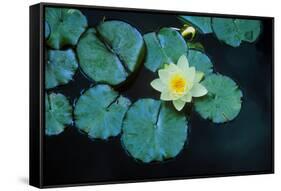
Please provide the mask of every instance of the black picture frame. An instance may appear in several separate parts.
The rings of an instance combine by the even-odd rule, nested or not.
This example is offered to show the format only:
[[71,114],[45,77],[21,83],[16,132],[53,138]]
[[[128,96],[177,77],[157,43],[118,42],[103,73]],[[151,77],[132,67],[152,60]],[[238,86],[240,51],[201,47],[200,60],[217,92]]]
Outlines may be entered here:
[[[30,65],[30,94],[29,98],[30,126],[29,133],[30,131],[29,146],[30,149],[29,154],[29,184],[36,187],[41,188],[73,186],[92,185],[101,184],[124,183],[154,181],[171,180],[197,178],[221,177],[232,176],[250,175],[263,174],[269,174],[274,173],[274,17],[265,17],[242,15],[215,14],[213,13],[198,13],[192,12],[174,11],[143,9],[108,7],[85,5],[64,4],[46,3],[40,3],[35,5],[30,6]],[[271,40],[272,47],[271,82],[271,119],[271,156],[271,168],[263,171],[226,173],[198,175],[185,177],[175,177],[135,180],[108,181],[92,182],[74,183],[54,185],[46,185],[44,182],[43,172],[44,154],[44,129],[45,117],[44,102],[45,98],[44,87],[45,78],[44,65],[44,54],[45,56],[44,48],[45,44],[44,39],[44,7],[56,7],[75,8],[80,9],[84,8],[88,9],[99,10],[133,12],[159,13],[172,14],[177,14],[197,16],[207,16],[229,18],[258,19],[271,21],[272,31],[272,42]]]

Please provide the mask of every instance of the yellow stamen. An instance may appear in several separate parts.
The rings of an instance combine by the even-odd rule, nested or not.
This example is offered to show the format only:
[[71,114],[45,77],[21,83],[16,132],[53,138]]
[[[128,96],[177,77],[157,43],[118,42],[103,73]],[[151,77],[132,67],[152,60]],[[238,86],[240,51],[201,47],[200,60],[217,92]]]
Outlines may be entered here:
[[176,74],[172,76],[169,83],[170,89],[173,93],[178,94],[183,94],[185,91],[187,87],[187,82],[183,76],[178,74]]

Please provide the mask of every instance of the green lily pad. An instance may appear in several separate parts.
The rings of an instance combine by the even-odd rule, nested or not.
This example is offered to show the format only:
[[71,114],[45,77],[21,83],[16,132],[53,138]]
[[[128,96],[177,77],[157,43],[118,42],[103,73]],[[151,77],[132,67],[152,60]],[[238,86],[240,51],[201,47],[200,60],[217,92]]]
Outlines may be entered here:
[[195,67],[197,71],[201,71],[202,72],[206,75],[208,75],[212,73],[213,71],[213,65],[211,61],[207,55],[200,51],[194,50],[189,50],[187,58],[190,66],[194,66]]
[[153,33],[148,33],[144,35],[144,39],[146,44],[147,50],[147,54],[146,58],[145,63],[146,68],[153,72],[161,68],[166,64],[173,62],[173,63],[177,63],[177,61],[181,55],[185,54],[188,50],[188,48],[184,39],[179,32],[171,28],[162,28],[158,33],[152,32]]
[[146,44],[147,50],[147,54],[145,64],[146,68],[147,68],[153,72],[154,72],[159,68],[163,67],[164,65],[164,58],[163,54],[162,49],[157,38],[157,36],[155,32],[151,33],[149,33],[144,35],[144,39]]
[[87,133],[90,138],[106,139],[113,136],[117,136],[120,132],[123,119],[126,112],[130,104],[130,100],[120,95],[116,92],[108,85],[98,85],[89,89],[82,94],[78,100],[75,105],[74,114],[76,127],[86,133]]
[[196,50],[200,51],[204,53],[205,51],[205,49],[203,45],[199,42],[187,42],[187,45],[189,49]]
[[72,108],[68,100],[65,96],[61,94],[52,93],[50,94],[45,94],[45,118],[46,116],[45,123],[45,134],[50,136],[51,135],[57,135],[64,131],[65,127],[68,125],[72,124]]
[[78,67],[78,63],[74,52],[71,48],[66,50],[49,50],[46,52],[45,73],[45,85],[47,89],[57,87],[55,86],[66,84],[71,80],[72,80],[75,73]]
[[45,21],[45,34],[44,35],[45,39],[49,39],[48,38],[50,34],[50,27],[48,23],[48,22]]
[[51,47],[55,49],[59,49],[66,45],[76,45],[80,36],[85,30],[87,26],[88,26],[86,17],[78,10],[74,9],[58,8],[53,8],[47,7],[45,10],[45,18],[48,23],[49,24],[51,33],[47,41],[47,44]]
[[239,19],[223,18],[213,18],[212,20],[212,24],[213,30],[219,40],[221,40],[227,44],[231,46],[236,47],[240,46],[241,42],[243,41],[250,42],[254,42],[258,37],[260,33],[261,29],[261,25],[260,21],[254,20]]
[[77,49],[77,54],[80,62],[80,66],[85,74],[91,79],[97,81],[95,82],[107,83],[112,85],[116,85],[126,80],[128,74],[117,55],[111,52],[111,51],[98,37],[98,35],[95,29],[91,28],[82,36],[78,44]]
[[112,20],[114,21],[110,21],[102,22],[99,26],[98,24],[97,30],[100,36],[110,47],[124,64],[125,68],[127,68],[130,72],[134,72],[141,63],[144,57],[145,49],[145,45],[142,36],[139,31],[130,25],[124,22],[120,21]]
[[241,103],[242,93],[235,82],[231,79],[229,77],[218,74],[213,74],[206,77],[204,81],[203,79],[202,85],[204,85],[208,91],[207,95],[203,97],[195,99],[195,110],[205,119],[209,119],[213,121],[211,122],[217,123],[221,123],[233,120],[239,113],[241,108]]
[[252,43],[253,42],[257,39],[261,31],[261,22],[257,20],[251,20],[239,19],[235,19],[235,21],[234,21],[236,25],[239,29],[239,30],[241,37],[242,40],[248,42]]
[[184,39],[179,32],[171,28],[163,28],[161,29],[160,29],[157,35],[161,47],[166,57],[166,63],[174,62],[175,63],[177,62],[180,56],[187,52],[187,46]]
[[236,47],[240,46],[241,42],[241,39],[239,31],[234,22],[234,19],[226,18],[213,18],[212,20],[212,24],[214,32],[219,40],[221,40],[227,44],[231,46]]
[[123,130],[121,138],[124,147],[129,153],[133,157],[146,163],[153,161],[160,161],[177,156],[182,149],[186,141],[188,132],[187,120],[182,112],[178,112],[168,103],[163,102],[151,99],[140,99],[133,104],[128,111],[123,122]]
[[194,16],[179,16],[179,19],[183,21],[185,23],[193,26],[200,32],[204,34],[212,33],[211,21],[211,17]]
[[120,21],[107,21],[100,24],[97,28],[97,30],[92,28],[87,31],[81,38],[78,44],[77,48],[77,52],[81,67],[84,73],[91,79],[95,81],[100,83],[104,83],[112,85],[117,85],[125,81],[129,75],[136,71],[136,69],[140,66],[144,56],[145,46],[142,37],[138,31],[134,28],[128,24]]

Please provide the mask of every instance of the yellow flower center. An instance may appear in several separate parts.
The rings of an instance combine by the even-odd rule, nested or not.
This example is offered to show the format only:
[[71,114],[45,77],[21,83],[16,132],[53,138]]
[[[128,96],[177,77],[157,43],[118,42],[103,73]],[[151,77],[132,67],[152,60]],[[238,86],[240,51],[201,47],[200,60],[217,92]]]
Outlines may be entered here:
[[183,94],[185,91],[187,87],[187,82],[185,78],[182,75],[176,74],[174,75],[170,78],[170,82],[169,83],[170,89],[173,93],[178,94]]

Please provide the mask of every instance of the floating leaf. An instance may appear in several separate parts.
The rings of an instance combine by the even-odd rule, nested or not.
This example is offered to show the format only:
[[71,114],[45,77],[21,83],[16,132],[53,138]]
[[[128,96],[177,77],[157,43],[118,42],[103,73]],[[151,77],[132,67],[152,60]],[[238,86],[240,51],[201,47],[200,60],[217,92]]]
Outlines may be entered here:
[[234,21],[236,25],[239,29],[241,40],[246,41],[251,43],[255,41],[258,37],[260,33],[261,29],[261,22],[257,20],[251,20],[239,19],[235,19]]
[[158,37],[160,45],[161,45],[162,49],[165,54],[166,58],[166,62],[168,63],[172,62],[176,63],[181,55],[183,55],[183,53],[187,52],[187,46],[183,38],[178,31],[175,30],[170,28],[162,28],[158,33],[157,37]]
[[151,99],[140,99],[133,104],[128,111],[125,118],[123,122],[123,131],[121,139],[124,147],[130,154],[133,157],[146,163],[153,161],[162,161],[162,160],[174,157],[182,150],[187,137],[188,130],[187,121],[183,113],[176,111],[172,106],[167,103]]
[[176,63],[180,56],[186,53],[188,49],[185,41],[179,32],[171,28],[162,28],[157,34],[154,32],[145,34],[144,37],[145,42],[147,47],[147,54],[145,64],[146,67],[153,72],[167,64],[172,63],[170,62]]
[[49,39],[48,38],[50,34],[50,27],[48,23],[48,22],[45,21],[45,34],[44,35],[45,39]]
[[154,33],[149,33],[143,36],[146,44],[147,50],[147,54],[145,64],[146,68],[147,68],[153,72],[154,72],[159,68],[163,67],[164,63],[164,58],[163,54],[162,49],[157,38],[156,33],[152,32]]
[[239,31],[234,22],[234,19],[226,18],[213,18],[212,21],[213,29],[218,39],[223,41],[227,44],[234,47],[238,47],[239,46],[241,42],[241,38],[239,32]]
[[127,77],[137,69],[140,65],[144,57],[145,46],[142,37],[138,31],[134,28],[128,24],[120,21],[107,21],[98,26],[96,30],[92,28],[87,31],[81,38],[78,44],[77,49],[78,56],[82,70],[89,78],[97,82],[106,83],[112,85],[117,85],[125,81]]
[[201,52],[202,51],[193,50],[189,50],[188,55],[187,57],[189,62],[190,66],[194,66],[196,69],[197,70],[202,72],[206,75],[208,75],[212,73],[213,71],[213,65],[211,61],[208,56]]
[[257,39],[260,33],[261,27],[261,25],[260,21],[254,20],[237,19],[225,18],[213,18],[212,20],[212,24],[214,32],[219,40],[221,40],[227,44],[234,47],[238,47],[240,45],[242,41],[253,42]]
[[241,103],[242,93],[234,81],[228,77],[218,74],[211,74],[213,75],[206,76],[205,80],[201,83],[208,89],[208,94],[201,98],[196,99],[195,104],[195,110],[205,119],[209,119],[216,123],[221,123],[233,120],[239,113],[241,108]]
[[211,21],[211,17],[195,16],[179,16],[180,20],[184,21],[183,22],[193,26],[202,33],[205,34],[212,33]]
[[45,77],[45,85],[47,89],[55,87],[59,85],[66,84],[71,80],[72,80],[75,73],[78,67],[78,63],[74,52],[71,48],[67,50],[48,50],[46,53],[45,72],[46,72]]
[[64,130],[66,126],[71,124],[72,122],[72,108],[69,102],[65,96],[61,94],[52,93],[48,95],[46,93],[45,96],[45,113],[46,117],[45,124],[46,125],[45,130],[46,135],[57,135],[64,131]]
[[120,95],[107,85],[98,85],[89,89],[81,95],[75,105],[74,113],[75,119],[75,123],[77,128],[87,133],[90,138],[106,139],[112,136],[116,136],[120,133],[121,129],[122,122],[125,114],[131,102],[126,98]]
[[203,52],[205,52],[205,49],[203,45],[199,42],[187,42],[187,45],[189,49],[197,50]]
[[116,85],[126,80],[128,74],[122,64],[117,55],[116,55],[109,50],[106,44],[103,43],[98,37],[96,30],[92,28],[87,31],[81,38],[78,44],[77,49],[77,54],[80,62],[80,66],[85,74],[90,78],[98,82],[111,84],[112,85]]
[[55,49],[59,49],[66,45],[76,45],[80,36],[85,30],[87,26],[87,20],[85,16],[78,10],[74,9],[58,8],[53,8],[47,7],[45,10],[45,18],[48,23],[50,27],[51,33],[47,41],[47,44],[51,47]]
[[110,21],[102,22],[99,26],[98,24],[97,30],[102,39],[107,43],[120,59],[124,64],[124,65],[130,72],[134,72],[141,63],[143,59],[145,51],[144,41],[140,33],[135,28],[128,24],[124,22],[114,20],[116,21]]

